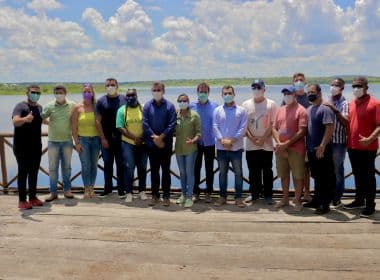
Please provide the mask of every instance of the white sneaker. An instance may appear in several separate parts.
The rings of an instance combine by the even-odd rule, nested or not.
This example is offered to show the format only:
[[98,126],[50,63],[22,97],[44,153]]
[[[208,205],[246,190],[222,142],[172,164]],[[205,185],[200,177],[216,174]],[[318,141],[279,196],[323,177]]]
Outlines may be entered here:
[[133,197],[132,193],[128,193],[126,196],[125,202],[127,203],[131,203],[133,199]]
[[141,200],[145,200],[144,201],[148,199],[147,195],[146,195],[145,191],[141,191],[140,193],[139,191],[139,196]]
[[177,199],[176,203],[181,205],[185,203],[186,199],[184,195],[182,193],[181,196]]
[[249,195],[249,196],[245,198],[244,202],[247,203],[251,202],[252,200],[252,195]]

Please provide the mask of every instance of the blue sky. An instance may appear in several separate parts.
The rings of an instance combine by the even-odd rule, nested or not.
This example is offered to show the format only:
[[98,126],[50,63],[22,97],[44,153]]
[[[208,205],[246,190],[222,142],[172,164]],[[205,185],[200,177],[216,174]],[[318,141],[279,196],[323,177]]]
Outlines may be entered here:
[[0,0],[0,82],[45,81],[103,81],[105,77],[112,75],[124,81],[187,78],[202,78],[256,76],[287,76],[296,71],[301,71],[310,76],[349,74],[380,75],[378,49],[380,45],[380,0],[259,0],[255,1],[233,0],[106,0]]

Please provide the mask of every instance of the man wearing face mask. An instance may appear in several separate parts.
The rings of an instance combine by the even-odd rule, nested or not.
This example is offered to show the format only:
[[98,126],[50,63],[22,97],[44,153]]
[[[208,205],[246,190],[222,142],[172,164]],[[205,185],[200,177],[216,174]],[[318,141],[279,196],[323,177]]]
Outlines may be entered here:
[[[298,72],[293,74],[293,85],[296,91],[296,101],[306,109],[311,105],[308,99],[306,92],[305,93],[306,79],[304,73]],[[312,198],[310,194],[310,170],[307,157],[306,156],[305,163],[305,174],[303,190],[303,201],[311,201]]]
[[308,99],[313,104],[307,110],[309,119],[308,122],[308,127],[307,140],[306,144],[311,174],[314,179],[314,195],[313,200],[303,205],[305,207],[316,208],[315,213],[321,215],[329,212],[330,208],[329,207],[335,193],[335,188],[336,176],[335,176],[331,142],[334,129],[335,116],[333,111],[327,106],[323,104],[322,94],[320,86],[317,84],[310,84],[307,88]]
[[211,202],[211,195],[213,191],[214,174],[213,170],[214,168],[215,146],[215,138],[212,129],[212,123],[213,113],[218,104],[210,100],[209,99],[210,88],[208,84],[204,82],[198,85],[197,90],[198,100],[190,104],[190,109],[197,112],[199,114],[201,121],[201,135],[199,140],[197,143],[198,151],[195,163],[194,173],[195,171],[194,187],[193,191],[194,195],[194,201],[199,201],[199,196],[201,191],[199,187],[200,181],[200,176],[202,165],[202,157],[204,156],[206,179],[205,200],[206,204]]
[[294,211],[302,211],[302,206],[301,199],[303,184],[305,173],[305,137],[307,128],[308,116],[305,108],[296,101],[295,88],[292,86],[282,89],[284,103],[285,105],[278,108],[273,125],[272,135],[276,143],[275,149],[276,159],[277,174],[281,179],[283,197],[280,202],[276,204],[276,208],[280,208],[289,205],[290,171],[292,174],[295,192],[295,206]]
[[143,112],[143,121],[144,139],[147,146],[148,155],[151,169],[152,198],[149,205],[153,206],[159,203],[160,195],[159,191],[160,181],[160,177],[159,170],[161,166],[162,176],[161,184],[163,192],[163,206],[170,207],[170,190],[171,184],[170,167],[173,143],[173,135],[176,124],[176,111],[174,105],[169,101],[164,98],[165,88],[164,84],[156,81],[152,86],[152,94],[153,98],[144,105]]
[[[42,119],[41,115],[42,111],[42,106],[38,104],[41,92],[39,85],[31,85],[26,89],[27,101],[20,102],[14,108],[12,116],[12,120],[14,127],[13,149],[18,165],[18,172],[17,183],[19,195],[19,208],[23,210],[30,209],[34,206],[41,206],[44,204],[36,197],[36,190],[38,174],[41,158],[42,149],[41,136],[41,129]],[[27,191],[26,186],[28,180],[29,201],[27,201]]]
[[333,137],[332,140],[332,146],[333,160],[335,169],[336,181],[336,192],[333,201],[333,208],[335,209],[339,208],[344,205],[341,202],[341,198],[344,192],[345,185],[344,184],[344,162],[346,154],[347,146],[347,129],[346,129],[348,122],[348,103],[343,94],[345,82],[342,78],[336,78],[331,81],[330,94],[331,92],[330,102],[326,102],[325,105],[329,106],[333,111],[335,113],[336,119]]
[[246,158],[249,171],[250,189],[253,202],[259,198],[260,194],[263,193],[267,204],[272,205],[273,181],[273,170],[272,172],[273,152],[272,127],[277,109],[277,107],[274,101],[265,97],[265,85],[264,81],[260,79],[255,79],[251,85],[253,97],[246,101],[241,105],[247,110],[248,116],[248,122],[245,145],[246,143]]
[[67,91],[64,86],[55,86],[54,91],[55,101],[50,102],[44,107],[42,115],[43,119],[48,119],[48,154],[49,166],[50,188],[50,195],[45,200],[46,202],[50,202],[58,198],[57,192],[58,174],[59,164],[61,161],[61,166],[63,183],[64,197],[71,199],[75,197],[71,192],[71,183],[70,179],[71,175],[71,162],[73,147],[72,137],[71,116],[72,109],[75,103],[66,99]]
[[120,107],[126,104],[126,100],[125,96],[119,94],[118,89],[118,81],[114,78],[108,78],[105,82],[106,95],[105,95],[98,99],[96,106],[96,124],[101,141],[101,148],[104,165],[104,191],[99,196],[99,198],[104,198],[111,194],[113,189],[113,170],[114,162],[116,163],[117,183],[118,195],[120,199],[125,198],[124,166],[123,163],[121,145],[121,132],[115,127],[117,111]]
[[220,197],[215,204],[217,206],[221,206],[227,203],[227,178],[230,161],[231,162],[235,175],[235,205],[239,207],[246,207],[242,199],[243,176],[242,167],[242,155],[244,147],[243,139],[246,133],[247,125],[247,112],[243,107],[236,105],[234,100],[235,94],[234,88],[232,86],[228,85],[223,87],[222,92],[222,96],[224,101],[224,105],[219,106],[215,109],[213,117],[213,128],[216,139],[217,157],[219,168]]
[[144,200],[148,199],[145,193],[146,185],[147,154],[145,145],[143,139],[142,114],[142,106],[138,101],[136,89],[128,89],[126,96],[126,105],[121,106],[117,112],[116,127],[122,133],[122,144],[123,160],[125,172],[126,192],[127,192],[126,201],[127,203],[131,203],[133,199],[133,180],[135,167],[137,167],[137,171],[139,180],[139,195],[140,199]]
[[375,173],[375,160],[377,151],[379,147],[378,138],[380,134],[380,102],[368,93],[368,81],[366,77],[358,77],[353,80],[352,85],[354,98],[351,102],[349,106],[348,146],[348,151],[349,157],[352,167],[356,187],[355,200],[351,203],[345,206],[346,209],[364,208],[360,216],[368,218],[375,213],[376,180]]

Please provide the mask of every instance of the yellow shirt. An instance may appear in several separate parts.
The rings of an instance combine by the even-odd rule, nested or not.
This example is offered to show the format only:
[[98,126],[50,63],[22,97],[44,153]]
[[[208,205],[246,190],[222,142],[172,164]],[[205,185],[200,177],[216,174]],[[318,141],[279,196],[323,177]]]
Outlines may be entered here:
[[79,112],[78,123],[78,135],[84,137],[91,137],[98,136],[98,132],[96,128],[95,121],[95,113],[93,112],[81,112],[80,114]]
[[[116,128],[124,128],[128,129],[128,131],[137,137],[142,137],[143,135],[142,118],[142,113],[141,108],[140,106],[134,107],[136,108],[130,107],[126,110],[124,105],[119,108],[119,109],[117,113],[116,124]],[[135,145],[135,141],[126,137],[122,134],[122,140],[130,144]],[[125,115],[125,111],[127,112],[126,117]]]

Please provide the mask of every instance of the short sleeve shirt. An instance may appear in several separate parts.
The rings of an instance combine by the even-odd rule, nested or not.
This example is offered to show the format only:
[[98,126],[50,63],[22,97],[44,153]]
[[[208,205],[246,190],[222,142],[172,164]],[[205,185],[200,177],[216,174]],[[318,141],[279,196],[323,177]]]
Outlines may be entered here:
[[49,118],[48,135],[49,141],[62,142],[71,141],[72,137],[71,122],[71,114],[72,108],[75,103],[71,101],[67,100],[65,104],[59,104],[55,101],[48,103],[44,108],[42,114],[43,118]]
[[[135,107],[127,107],[124,105],[119,108],[119,109],[117,113],[116,124],[116,128],[127,128],[129,132],[136,136],[137,137],[143,137],[142,118],[142,108],[140,105]],[[122,135],[122,140],[130,144],[135,145],[135,141]]]
[[[279,133],[279,141],[284,142],[292,138],[298,131],[302,127],[306,128],[308,123],[308,118],[306,110],[302,105],[296,103],[296,104],[281,106],[277,111],[275,119],[273,126]],[[301,137],[298,141],[292,144],[288,149],[297,152],[301,154],[305,154],[305,137]]]
[[323,104],[317,106],[311,106],[307,109],[308,117],[309,117],[308,122],[307,146],[307,151],[314,151],[321,144],[325,131],[327,124],[334,124],[335,120],[335,115],[331,108]]
[[101,123],[103,131],[105,137],[109,140],[113,138],[120,138],[121,134],[116,127],[116,118],[118,109],[122,106],[126,104],[126,100],[125,96],[121,95],[114,97],[109,97],[107,94],[98,99],[96,106],[96,113],[102,117]]
[[42,109],[42,105],[33,106],[25,102],[19,102],[15,107],[12,114],[12,118],[16,116],[23,117],[27,116],[31,111],[34,117],[32,123],[25,123],[18,127],[14,127],[14,148],[19,151],[29,150],[35,148],[41,149],[41,141]]
[[[265,98],[263,102],[255,103],[253,99],[246,100],[242,105],[247,111],[248,115],[248,120],[247,129],[255,136],[260,137],[264,135],[268,128],[271,128],[275,119],[276,113],[278,108],[274,101],[270,99]],[[273,141],[272,137],[268,137],[265,142],[263,146],[258,146],[253,143],[250,139],[246,138],[246,150],[257,150],[262,149],[268,151],[273,151]]]
[[359,103],[357,99],[352,100],[349,106],[349,118],[348,141],[348,148],[353,149],[371,151],[375,151],[379,148],[378,139],[374,140],[370,145],[364,146],[359,143],[360,137],[359,135],[366,137],[370,136],[375,129],[380,125],[380,102],[372,96],[366,95]]

